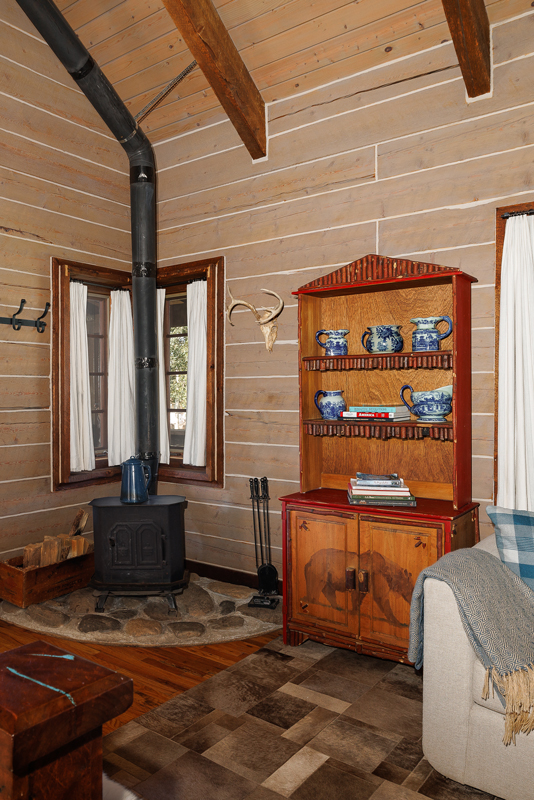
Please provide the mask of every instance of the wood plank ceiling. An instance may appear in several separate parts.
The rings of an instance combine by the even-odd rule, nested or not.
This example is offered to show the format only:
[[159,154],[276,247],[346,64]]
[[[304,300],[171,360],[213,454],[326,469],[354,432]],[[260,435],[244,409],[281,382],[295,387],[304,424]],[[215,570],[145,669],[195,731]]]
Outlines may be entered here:
[[[218,12],[265,102],[292,95],[451,39],[441,0],[269,0],[213,0]],[[134,115],[191,62],[193,57],[161,0],[56,0],[57,4]],[[141,124],[153,143],[224,118],[224,112],[203,73],[196,67]],[[488,0],[488,9],[499,0]]]

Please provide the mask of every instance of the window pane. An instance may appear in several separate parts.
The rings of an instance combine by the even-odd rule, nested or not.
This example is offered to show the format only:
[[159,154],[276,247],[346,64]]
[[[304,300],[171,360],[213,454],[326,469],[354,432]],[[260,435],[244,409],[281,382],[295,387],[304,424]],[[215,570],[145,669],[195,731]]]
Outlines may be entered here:
[[169,360],[169,372],[178,372],[187,371],[188,359],[188,339],[185,337],[170,337],[169,340],[170,355]]
[[183,453],[185,435],[186,411],[180,412],[171,411],[169,415],[170,419],[170,446],[173,456],[181,456]]
[[93,438],[96,456],[101,456],[107,454],[107,371],[109,300],[108,296],[97,294],[88,294],[87,306],[88,353],[89,357],[90,388],[92,415]]
[[187,405],[187,374],[169,375],[169,397],[170,401],[169,408],[174,409],[186,409]]
[[182,296],[171,297],[167,300],[169,313],[169,334],[178,334],[187,333],[187,304],[185,295],[180,295]]

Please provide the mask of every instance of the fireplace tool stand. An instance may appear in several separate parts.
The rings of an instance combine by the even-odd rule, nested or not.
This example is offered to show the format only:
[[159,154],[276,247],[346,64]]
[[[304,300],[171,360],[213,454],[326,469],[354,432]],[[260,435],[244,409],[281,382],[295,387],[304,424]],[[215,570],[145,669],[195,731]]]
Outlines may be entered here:
[[252,597],[249,603],[249,607],[257,607],[275,609],[279,602],[278,596],[278,573],[271,561],[271,538],[270,533],[268,479],[264,476],[261,480],[261,496],[260,492],[260,482],[257,478],[249,479],[252,505],[254,536],[256,562],[258,577],[259,594]]

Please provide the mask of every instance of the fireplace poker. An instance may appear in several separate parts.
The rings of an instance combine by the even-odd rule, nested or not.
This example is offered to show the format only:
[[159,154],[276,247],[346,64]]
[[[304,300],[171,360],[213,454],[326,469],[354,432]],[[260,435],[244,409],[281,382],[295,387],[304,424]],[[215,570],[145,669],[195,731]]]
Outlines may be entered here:
[[251,492],[257,572],[258,576],[259,595],[255,595],[249,602],[249,606],[275,609],[279,601],[275,596],[278,592],[278,574],[276,569],[271,563],[271,548],[269,510],[268,503],[269,499],[268,484],[268,479],[264,476],[261,480],[261,496],[260,492],[260,481],[256,478],[249,480]]

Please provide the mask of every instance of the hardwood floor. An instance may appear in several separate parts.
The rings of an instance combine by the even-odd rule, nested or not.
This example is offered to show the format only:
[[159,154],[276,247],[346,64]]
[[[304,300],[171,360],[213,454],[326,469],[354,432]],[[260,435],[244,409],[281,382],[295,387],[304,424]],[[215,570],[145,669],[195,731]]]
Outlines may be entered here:
[[0,652],[39,640],[45,641],[74,654],[95,662],[134,679],[134,702],[128,711],[104,725],[104,734],[109,733],[187,689],[191,688],[255,652],[281,633],[280,631],[244,640],[217,644],[187,647],[140,647],[118,646],[82,643],[38,633],[14,626],[0,620]]

